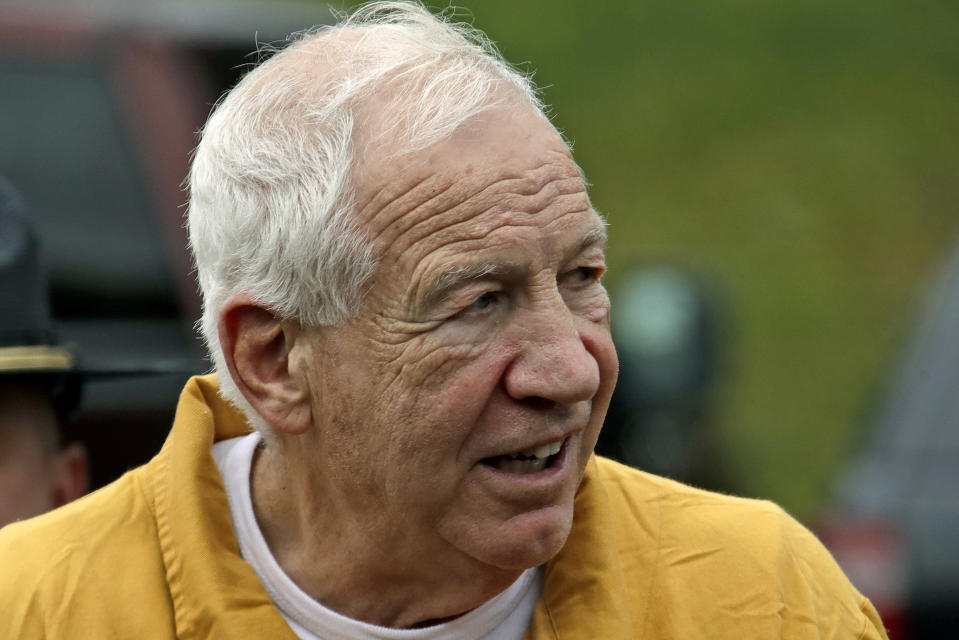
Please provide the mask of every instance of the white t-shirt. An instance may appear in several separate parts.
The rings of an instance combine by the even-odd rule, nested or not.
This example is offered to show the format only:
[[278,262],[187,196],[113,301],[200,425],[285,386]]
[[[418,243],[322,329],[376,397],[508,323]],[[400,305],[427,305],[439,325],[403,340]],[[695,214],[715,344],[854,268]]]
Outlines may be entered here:
[[250,474],[253,455],[260,442],[260,434],[253,434],[218,442],[213,447],[213,455],[224,481],[234,528],[242,556],[253,567],[278,609],[295,633],[303,640],[348,640],[361,639],[408,640],[438,640],[442,639],[477,640],[487,639],[520,640],[529,627],[535,605],[543,591],[544,567],[526,570],[508,589],[470,612],[443,624],[412,630],[381,627],[346,617],[320,604],[299,588],[285,573],[272,555],[255,519],[250,490]]

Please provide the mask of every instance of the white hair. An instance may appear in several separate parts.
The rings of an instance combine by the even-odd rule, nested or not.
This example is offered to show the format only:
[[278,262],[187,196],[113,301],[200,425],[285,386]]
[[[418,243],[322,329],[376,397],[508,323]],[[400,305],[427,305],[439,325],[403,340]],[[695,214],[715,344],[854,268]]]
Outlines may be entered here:
[[[454,24],[413,2],[376,2],[363,6],[337,24],[293,36],[290,45],[248,73],[214,110],[202,132],[190,172],[188,220],[190,239],[203,298],[202,332],[220,380],[221,395],[243,411],[253,427],[270,437],[271,429],[243,397],[229,374],[218,338],[218,316],[227,298],[243,292],[281,318],[296,319],[306,327],[345,323],[357,314],[365,285],[376,267],[371,242],[353,217],[353,173],[365,145],[358,145],[354,124],[360,116],[365,141],[387,141],[396,155],[421,150],[445,139],[470,118],[506,100],[523,100],[543,115],[543,107],[529,78],[508,65],[485,35],[468,25]],[[358,112],[375,100],[377,107]]]

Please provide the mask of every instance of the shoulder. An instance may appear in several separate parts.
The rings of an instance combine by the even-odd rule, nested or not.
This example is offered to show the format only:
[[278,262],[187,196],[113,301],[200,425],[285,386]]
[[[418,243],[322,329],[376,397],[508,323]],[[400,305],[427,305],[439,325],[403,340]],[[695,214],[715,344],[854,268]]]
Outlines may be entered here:
[[[19,558],[18,566],[22,568],[40,569],[62,553],[50,554],[54,548],[78,555],[95,555],[125,542],[127,538],[138,537],[143,531],[139,529],[153,521],[151,500],[144,488],[143,467],[125,475],[116,481],[76,501],[40,516],[11,524],[0,530],[0,557],[15,555]],[[129,531],[132,524],[135,530]]]
[[819,547],[812,534],[776,504],[769,501],[744,498],[708,491],[634,469],[611,460],[597,457],[597,478],[606,494],[616,519],[626,531],[632,526],[654,527],[659,541],[681,540],[685,546],[709,541],[745,547],[755,553],[779,553],[786,544],[802,547],[811,545]]
[[157,571],[161,563],[151,502],[141,467],[107,486],[79,500],[44,515],[9,525],[0,530],[0,562],[4,575],[0,583],[0,607],[5,613],[0,624],[0,636],[6,637],[3,632],[13,632],[12,637],[33,637],[32,626],[43,625],[43,636],[58,636],[50,631],[62,625],[82,623],[80,619],[101,614],[105,608],[115,607],[120,598],[130,597],[132,585],[124,578],[139,571]]
[[666,478],[647,473],[601,457],[596,457],[596,470],[594,476],[608,499],[616,520],[627,531],[632,527],[654,528],[658,539],[669,538],[678,535],[690,543],[699,539],[753,542],[763,539],[779,539],[786,531],[803,528],[773,502],[737,497],[700,489]]
[[610,460],[597,458],[594,476],[607,498],[623,568],[636,564],[630,556],[641,551],[645,556],[643,565],[653,570],[655,585],[650,596],[675,613],[686,610],[690,620],[699,619],[704,611],[718,608],[735,618],[749,616],[756,620],[768,617],[771,631],[775,627],[790,637],[804,637],[799,631],[805,624],[840,624],[849,637],[885,637],[871,604],[856,590],[818,539],[806,528],[777,505],[768,501],[743,498],[707,491],[636,470]]

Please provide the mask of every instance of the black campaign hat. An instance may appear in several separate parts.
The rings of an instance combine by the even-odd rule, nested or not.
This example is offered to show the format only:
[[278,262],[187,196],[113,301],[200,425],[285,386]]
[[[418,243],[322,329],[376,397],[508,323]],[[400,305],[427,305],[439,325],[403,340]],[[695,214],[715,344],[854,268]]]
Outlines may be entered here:
[[0,176],[0,375],[51,374],[66,374],[76,371],[76,361],[74,355],[58,342],[49,310],[46,283],[40,268],[37,238],[21,197],[8,181]]
[[71,349],[60,343],[50,313],[47,284],[39,260],[39,244],[30,213],[18,191],[4,177],[0,175],[0,381],[17,376],[24,381],[33,379],[52,385],[59,406],[67,410],[74,408],[79,400],[80,385],[83,380],[166,374],[182,374],[196,371],[197,361],[179,359],[167,360],[146,360],[142,358],[123,362],[92,362],[82,359]]

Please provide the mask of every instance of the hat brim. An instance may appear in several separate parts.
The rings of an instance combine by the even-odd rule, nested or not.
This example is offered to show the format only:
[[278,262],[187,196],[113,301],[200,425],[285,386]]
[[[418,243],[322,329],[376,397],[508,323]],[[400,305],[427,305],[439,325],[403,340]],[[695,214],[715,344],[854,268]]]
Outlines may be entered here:
[[0,347],[0,376],[17,375],[57,375],[82,378],[90,380],[171,374],[192,374],[204,369],[202,362],[198,359],[167,359],[146,361],[140,360],[101,362],[92,359],[79,361],[69,349],[56,345],[28,345]]
[[25,374],[58,373],[63,374],[75,371],[76,367],[76,361],[72,353],[63,347],[52,345],[24,345],[0,347],[0,374]]

